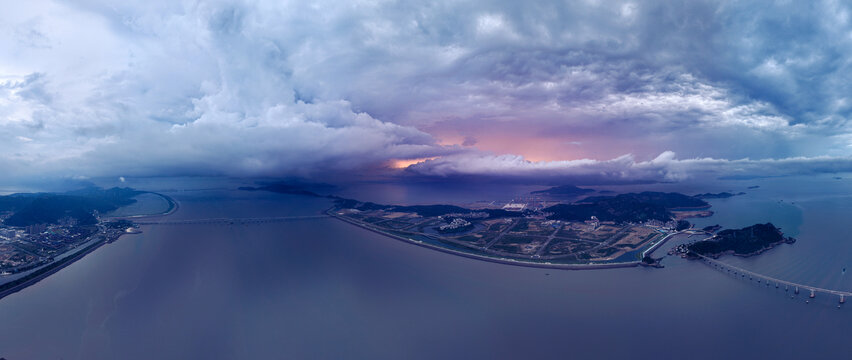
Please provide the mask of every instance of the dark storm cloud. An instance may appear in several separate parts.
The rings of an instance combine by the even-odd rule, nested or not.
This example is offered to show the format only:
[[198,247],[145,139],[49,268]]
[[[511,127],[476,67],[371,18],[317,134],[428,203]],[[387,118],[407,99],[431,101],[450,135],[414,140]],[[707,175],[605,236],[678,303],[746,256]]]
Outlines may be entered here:
[[[562,158],[583,150],[595,165],[630,176],[676,179],[700,168],[689,167],[652,176],[636,168],[669,149],[687,158],[846,159],[852,139],[849,128],[852,43],[849,5],[833,1],[772,3],[712,1],[537,1],[403,2],[155,1],[138,4],[92,0],[73,2],[45,0],[14,4],[0,16],[0,165],[20,176],[47,174],[73,176],[169,174],[292,175],[373,169],[390,160],[444,156],[412,170],[427,174],[468,173],[461,163],[488,175],[533,166],[536,174],[585,170],[567,163],[506,166],[506,162],[524,164],[523,157],[494,147],[495,159],[474,148],[490,144],[487,129],[500,129],[502,136],[555,139],[571,149]],[[458,138],[459,146],[438,145],[441,138]],[[677,169],[685,159],[665,166]],[[781,163],[762,162],[793,171]]]

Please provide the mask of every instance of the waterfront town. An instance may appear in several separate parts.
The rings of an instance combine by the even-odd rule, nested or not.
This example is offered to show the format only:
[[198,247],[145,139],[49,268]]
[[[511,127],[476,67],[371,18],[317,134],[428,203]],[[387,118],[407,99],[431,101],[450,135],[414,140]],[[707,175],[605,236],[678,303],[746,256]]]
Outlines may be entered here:
[[[35,269],[51,263],[60,257],[66,256],[85,246],[112,242],[123,234],[138,232],[132,222],[124,220],[98,220],[97,224],[91,225],[80,225],[76,219],[69,217],[61,218],[56,224],[35,224],[22,227],[7,226],[0,223],[0,284],[4,281],[3,277]],[[5,220],[11,216],[10,212],[0,214],[0,221]]]

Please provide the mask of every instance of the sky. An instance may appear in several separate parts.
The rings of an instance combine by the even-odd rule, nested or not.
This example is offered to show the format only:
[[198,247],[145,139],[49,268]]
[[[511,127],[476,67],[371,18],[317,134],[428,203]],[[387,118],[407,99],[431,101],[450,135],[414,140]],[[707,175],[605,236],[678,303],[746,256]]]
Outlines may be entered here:
[[0,0],[0,182],[50,177],[65,178],[182,175],[338,179],[344,177],[455,178],[478,177],[576,183],[655,181],[681,181],[697,177],[764,176],[852,171],[852,4],[840,1],[406,1],[114,1]]

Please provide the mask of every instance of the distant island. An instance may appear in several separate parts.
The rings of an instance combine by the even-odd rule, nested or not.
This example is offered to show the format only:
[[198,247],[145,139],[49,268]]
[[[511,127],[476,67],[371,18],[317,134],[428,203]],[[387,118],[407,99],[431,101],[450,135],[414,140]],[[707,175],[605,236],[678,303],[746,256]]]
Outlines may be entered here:
[[559,196],[572,196],[583,195],[595,192],[595,190],[589,189],[581,188],[571,185],[562,185],[543,190],[533,191],[530,193],[535,194],[543,194]]
[[699,209],[710,208],[710,204],[700,199],[679,193],[669,192],[671,193],[646,191],[639,193],[629,193],[612,196],[603,196],[589,197],[580,201],[583,203],[592,203],[604,200],[612,199],[615,201],[653,204],[672,210]]
[[680,251],[689,258],[694,258],[696,254],[716,258],[726,254],[731,254],[737,256],[747,257],[757,255],[784,243],[793,244],[796,240],[791,237],[785,237],[781,230],[771,223],[757,224],[740,229],[730,229],[721,231],[711,238],[686,245]]
[[329,197],[336,198],[332,196],[325,196],[317,193],[317,191],[328,192],[336,188],[334,185],[323,183],[311,183],[300,181],[289,181],[258,182],[256,187],[246,186],[238,187],[238,190],[247,191],[267,191],[276,193],[296,195],[302,195],[312,197]]
[[731,197],[744,195],[747,193],[743,192],[736,193],[725,192],[721,192],[719,193],[706,193],[694,195],[693,197],[700,199],[716,199],[729,198]]
[[297,185],[293,185],[284,183],[275,183],[273,184],[269,184],[257,187],[239,187],[238,190],[249,191],[266,191],[285,194],[297,195],[301,195],[313,197],[323,197],[323,196],[311,191],[306,190],[302,187]]
[[700,209],[709,208],[709,204],[702,200],[682,194],[676,193],[650,192],[641,193],[631,193],[612,196],[604,196],[590,197],[574,204],[559,204],[542,210],[546,213],[550,213],[547,219],[575,221],[589,219],[592,215],[603,221],[626,222],[638,223],[651,220],[668,221],[673,218],[672,209]]

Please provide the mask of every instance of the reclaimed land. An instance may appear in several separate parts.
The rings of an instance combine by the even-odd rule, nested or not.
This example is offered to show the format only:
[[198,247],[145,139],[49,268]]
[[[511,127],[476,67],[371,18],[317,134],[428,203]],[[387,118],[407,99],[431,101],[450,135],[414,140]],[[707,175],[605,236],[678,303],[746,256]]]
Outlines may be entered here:
[[342,221],[385,236],[407,243],[439,251],[446,253],[495,263],[529,267],[559,269],[580,270],[605,269],[635,267],[640,265],[640,260],[626,262],[610,263],[580,264],[567,264],[536,262],[512,259],[493,257],[455,250],[444,247],[415,240],[389,233],[371,225],[338,215],[329,209],[325,214]]

